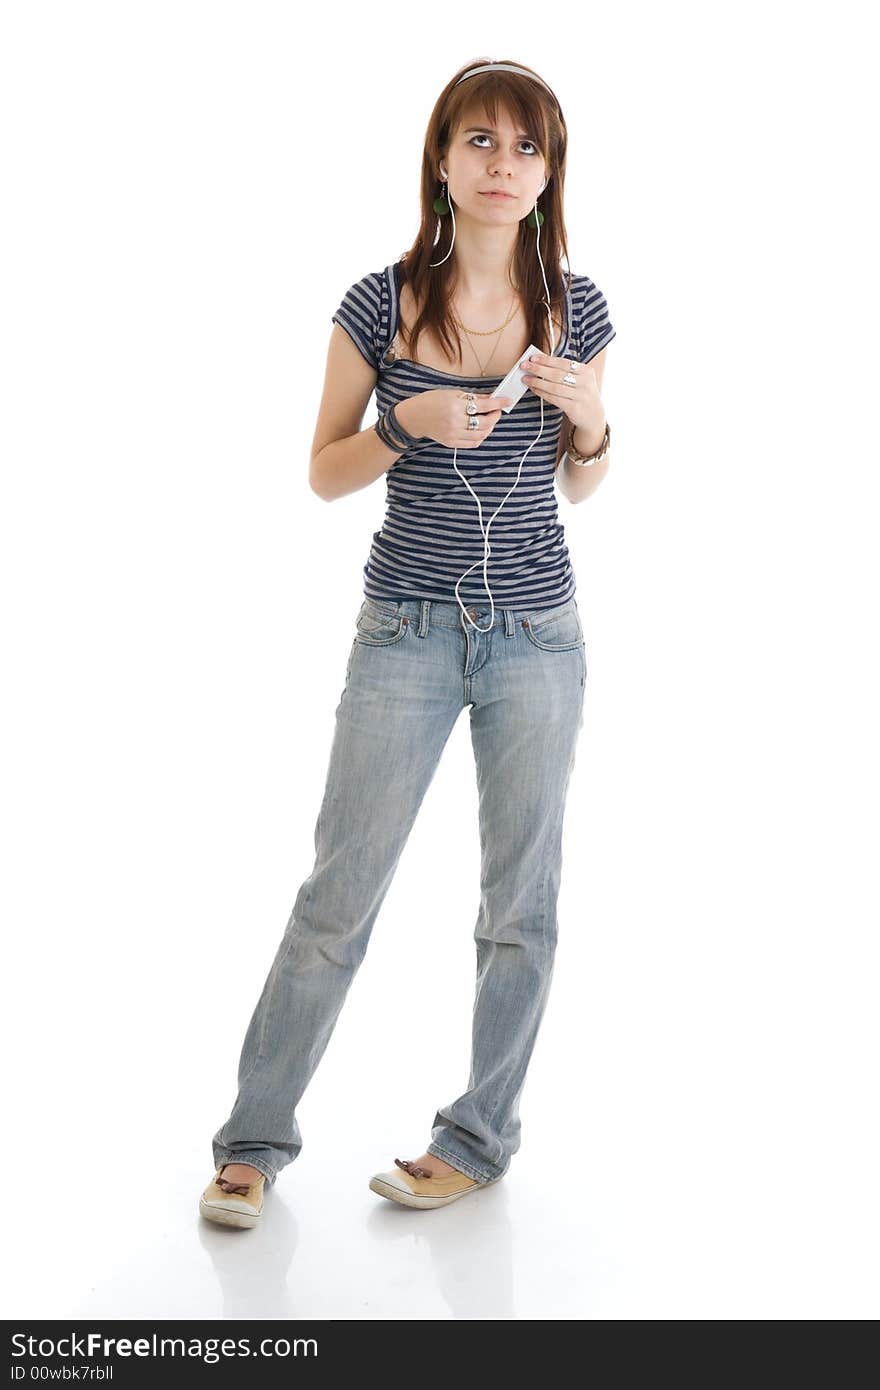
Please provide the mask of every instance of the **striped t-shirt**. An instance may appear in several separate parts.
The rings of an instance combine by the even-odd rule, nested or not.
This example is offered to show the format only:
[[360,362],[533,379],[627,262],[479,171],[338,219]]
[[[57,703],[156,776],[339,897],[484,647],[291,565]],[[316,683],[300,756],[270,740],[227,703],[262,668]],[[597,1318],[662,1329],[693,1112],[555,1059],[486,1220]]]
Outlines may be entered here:
[[[567,601],[576,592],[576,582],[558,511],[554,478],[559,437],[564,412],[544,399],[544,431],[523,462],[518,483],[489,527],[490,519],[515,482],[522,456],[541,428],[541,399],[528,389],[477,449],[459,449],[456,463],[481,501],[483,530],[488,529],[490,553],[485,567],[495,607],[548,608]],[[485,548],[476,501],[453,466],[453,449],[433,441],[421,441],[398,457],[386,474],[386,513],[381,529],[375,532],[363,573],[365,597],[390,600],[423,599],[456,602],[456,581],[474,565],[457,590],[463,605],[488,603],[483,567]],[[406,398],[429,389],[456,388],[489,394],[504,377],[462,377],[398,356],[399,267],[395,262],[383,271],[369,273],[349,288],[331,321],[341,324],[378,375],[374,393],[380,415]],[[588,277],[573,275],[557,355],[586,363],[615,336],[603,294]]]

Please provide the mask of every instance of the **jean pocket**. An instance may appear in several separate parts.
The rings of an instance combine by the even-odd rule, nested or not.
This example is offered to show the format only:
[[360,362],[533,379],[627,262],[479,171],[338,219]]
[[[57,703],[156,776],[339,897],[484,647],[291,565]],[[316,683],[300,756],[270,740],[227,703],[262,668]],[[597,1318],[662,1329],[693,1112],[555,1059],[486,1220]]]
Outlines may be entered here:
[[573,599],[557,607],[527,615],[523,620],[523,628],[533,645],[544,651],[567,651],[585,647],[585,638],[576,604]]
[[408,616],[400,613],[398,604],[390,601],[380,601],[366,598],[357,614],[355,640],[363,645],[386,646],[400,641],[406,634],[409,622]]

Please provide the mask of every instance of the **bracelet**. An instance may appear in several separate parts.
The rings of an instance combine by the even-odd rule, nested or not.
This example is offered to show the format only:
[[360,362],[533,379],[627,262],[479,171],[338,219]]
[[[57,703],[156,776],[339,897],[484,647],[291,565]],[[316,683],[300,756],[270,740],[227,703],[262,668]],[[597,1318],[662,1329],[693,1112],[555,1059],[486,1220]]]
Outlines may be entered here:
[[604,436],[598,449],[591,454],[586,455],[579,452],[574,443],[575,425],[570,426],[566,447],[566,456],[574,464],[578,466],[590,466],[604,458],[610,447],[610,426],[606,420]]
[[383,442],[397,452],[403,452],[411,446],[421,442],[419,437],[414,436],[405,429],[397,418],[394,405],[385,414],[377,419],[374,428]]
[[386,421],[387,417],[379,417],[375,423],[374,429],[384,444],[397,453],[404,453],[408,445],[399,440],[392,434]]
[[408,446],[407,442],[403,439],[399,432],[401,428],[399,424],[395,424],[394,418],[389,410],[385,416],[380,416],[377,420],[374,427],[377,433],[384,443],[398,452],[404,452]]

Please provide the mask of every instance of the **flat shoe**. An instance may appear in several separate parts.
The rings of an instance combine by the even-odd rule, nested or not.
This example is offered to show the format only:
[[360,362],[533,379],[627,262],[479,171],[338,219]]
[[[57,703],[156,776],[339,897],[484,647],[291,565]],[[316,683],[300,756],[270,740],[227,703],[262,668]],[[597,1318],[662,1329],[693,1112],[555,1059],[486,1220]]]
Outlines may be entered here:
[[202,1216],[211,1221],[225,1225],[250,1228],[256,1226],[263,1211],[265,1184],[265,1175],[251,1183],[235,1183],[222,1177],[226,1164],[215,1172],[214,1178],[201,1195],[199,1209]]
[[369,1188],[381,1196],[409,1207],[431,1209],[449,1204],[475,1190],[501,1180],[497,1178],[484,1182],[478,1182],[460,1171],[435,1176],[430,1170],[415,1165],[410,1161],[395,1158],[395,1169],[376,1174],[369,1180]]

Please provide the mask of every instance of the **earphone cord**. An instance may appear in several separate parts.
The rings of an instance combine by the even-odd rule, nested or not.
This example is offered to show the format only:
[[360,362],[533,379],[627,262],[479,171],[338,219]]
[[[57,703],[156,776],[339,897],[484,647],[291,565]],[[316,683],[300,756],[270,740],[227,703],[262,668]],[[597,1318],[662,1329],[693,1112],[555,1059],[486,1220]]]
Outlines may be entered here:
[[[518,484],[525,458],[544,433],[544,397],[539,397],[541,409],[541,424],[538,434],[523,454],[515,481],[493,514],[484,530],[482,522],[482,508],[479,498],[457,466],[457,446],[453,452],[453,466],[477,503],[479,524],[484,538],[483,578],[490,601],[491,614],[489,626],[484,629],[473,623],[462,602],[458,590],[462,581],[481,562],[476,562],[461,575],[455,585],[456,597],[463,612],[476,631],[482,633],[490,631],[494,625],[494,602],[488,580],[488,559],[491,552],[488,536],[491,525]],[[536,249],[547,296],[544,301],[548,316],[549,334],[552,356],[558,343],[554,338],[554,331],[550,306],[550,292],[540,251],[540,224],[536,231]],[[454,215],[453,211],[453,241],[455,232]]]

